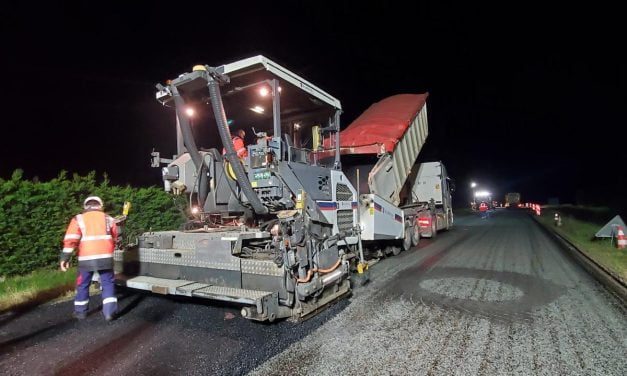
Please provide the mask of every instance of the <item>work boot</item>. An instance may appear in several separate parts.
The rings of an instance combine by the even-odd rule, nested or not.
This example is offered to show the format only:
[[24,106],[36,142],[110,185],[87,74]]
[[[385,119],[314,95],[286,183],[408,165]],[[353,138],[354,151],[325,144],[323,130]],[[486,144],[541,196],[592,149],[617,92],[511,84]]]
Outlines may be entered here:
[[79,320],[82,320],[86,318],[86,312],[73,312],[73,317]]
[[116,318],[115,314],[111,314],[113,315],[106,315],[104,316],[105,320],[105,321],[110,322],[115,320]]

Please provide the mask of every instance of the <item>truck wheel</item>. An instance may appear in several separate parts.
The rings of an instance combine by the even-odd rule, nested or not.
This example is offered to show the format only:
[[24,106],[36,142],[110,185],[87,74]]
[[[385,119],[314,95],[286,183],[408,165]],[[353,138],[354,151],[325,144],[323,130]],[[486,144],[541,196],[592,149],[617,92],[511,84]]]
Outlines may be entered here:
[[432,216],[431,227],[431,239],[435,239],[437,236],[437,218],[435,215],[433,218]]
[[401,247],[400,247],[397,245],[391,245],[386,248],[386,252],[387,254],[391,254],[394,256],[395,256],[399,255],[401,251]]
[[412,243],[413,228],[407,221],[406,224],[404,234],[404,238],[402,244],[402,249],[403,251],[407,251],[411,249]]
[[418,220],[414,220],[414,224],[412,228],[413,229],[411,238],[413,247],[414,246],[416,246],[419,244],[420,238],[420,227],[418,222],[416,221]]
[[452,211],[448,211],[447,213],[446,220],[446,225],[445,230],[447,231],[452,227],[453,219],[452,215]]

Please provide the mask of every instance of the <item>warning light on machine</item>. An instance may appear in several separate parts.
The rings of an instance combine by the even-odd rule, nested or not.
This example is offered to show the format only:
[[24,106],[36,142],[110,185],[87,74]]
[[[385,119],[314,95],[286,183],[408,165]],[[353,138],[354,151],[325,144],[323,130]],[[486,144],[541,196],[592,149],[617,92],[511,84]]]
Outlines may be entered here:
[[475,197],[487,197],[491,196],[491,193],[487,191],[478,191],[475,193]]

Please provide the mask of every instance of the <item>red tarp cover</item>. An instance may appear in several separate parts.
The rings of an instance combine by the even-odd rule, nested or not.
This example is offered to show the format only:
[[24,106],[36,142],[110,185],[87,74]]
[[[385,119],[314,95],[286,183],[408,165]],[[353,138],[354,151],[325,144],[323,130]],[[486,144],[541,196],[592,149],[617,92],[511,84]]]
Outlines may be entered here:
[[381,149],[380,145],[384,146],[386,152],[392,152],[414,118],[424,106],[428,93],[423,94],[401,94],[392,96],[384,99],[372,105],[345,129],[340,134],[340,144],[342,148],[354,148],[372,145],[378,145],[377,149]]

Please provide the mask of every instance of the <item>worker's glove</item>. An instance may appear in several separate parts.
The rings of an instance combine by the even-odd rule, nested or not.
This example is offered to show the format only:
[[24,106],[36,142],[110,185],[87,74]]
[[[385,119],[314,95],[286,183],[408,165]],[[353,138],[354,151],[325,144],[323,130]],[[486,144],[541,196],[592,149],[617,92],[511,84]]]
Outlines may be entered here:
[[60,263],[60,269],[64,272],[65,272],[69,269],[70,265],[69,264],[69,260],[61,260]]
[[119,224],[124,224],[127,219],[127,216],[121,215],[114,217],[114,223]]
[[59,259],[60,261],[60,266],[61,270],[65,272],[69,267],[69,265],[71,257],[71,253],[67,253],[62,250],[60,253]]

